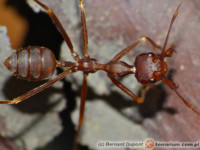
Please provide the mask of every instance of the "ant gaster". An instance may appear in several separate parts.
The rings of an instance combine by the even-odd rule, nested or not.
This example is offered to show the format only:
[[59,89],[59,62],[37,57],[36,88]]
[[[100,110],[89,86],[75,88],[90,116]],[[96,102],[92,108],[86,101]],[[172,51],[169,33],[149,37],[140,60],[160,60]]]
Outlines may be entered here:
[[[0,104],[16,104],[26,99],[47,88],[56,82],[62,79],[67,75],[78,71],[83,71],[83,82],[81,94],[81,99],[79,119],[78,129],[76,139],[77,139],[83,120],[84,108],[87,91],[87,78],[88,74],[93,73],[99,70],[106,71],[107,75],[115,85],[139,103],[144,102],[141,98],[137,96],[131,91],[121,83],[117,79],[117,77],[124,77],[129,74],[135,74],[136,80],[142,84],[149,84],[157,82],[161,80],[164,83],[177,94],[178,97],[183,101],[185,105],[191,109],[200,116],[200,112],[195,109],[177,90],[177,86],[173,81],[166,78],[166,75],[168,71],[168,66],[164,59],[166,57],[171,57],[174,51],[172,48],[166,49],[171,29],[176,17],[177,17],[179,10],[183,0],[181,2],[177,8],[172,18],[169,29],[167,34],[166,39],[162,48],[154,43],[149,37],[143,37],[124,49],[116,55],[108,63],[104,64],[99,64],[96,59],[90,57],[88,53],[88,39],[84,5],[83,0],[79,0],[79,4],[81,16],[83,42],[84,54],[84,58],[80,58],[80,56],[74,51],[73,46],[69,37],[54,12],[45,5],[37,0],[33,0],[38,4],[47,11],[50,16],[56,25],[59,29],[65,41],[68,46],[72,56],[75,62],[65,61],[60,61],[56,60],[54,54],[48,49],[44,47],[39,47],[33,46],[22,49],[14,52],[6,59],[4,63],[8,70],[12,71],[12,74],[22,79],[38,81],[48,78],[52,75],[56,67],[69,67],[69,69],[60,74],[53,79],[48,81],[42,85],[12,100],[8,100],[0,101]],[[131,51],[137,46],[145,41],[149,41],[154,47],[161,50],[161,54],[157,55],[153,53],[142,53],[137,56],[135,60],[134,65],[130,65],[123,61],[120,61],[121,58],[126,55]]]

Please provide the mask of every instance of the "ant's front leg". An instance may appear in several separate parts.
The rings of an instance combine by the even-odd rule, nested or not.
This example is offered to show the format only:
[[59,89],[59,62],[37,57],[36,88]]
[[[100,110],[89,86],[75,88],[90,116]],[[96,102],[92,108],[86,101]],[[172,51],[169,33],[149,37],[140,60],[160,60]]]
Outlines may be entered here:
[[126,55],[131,51],[137,46],[146,41],[149,41],[151,45],[155,48],[154,49],[156,48],[162,50],[162,48],[154,42],[151,38],[147,37],[143,37],[141,38],[127,47],[127,48],[124,49],[116,55],[115,56],[111,61],[117,61]]
[[177,90],[178,87],[177,86],[172,80],[168,80],[167,78],[163,76],[163,77],[162,81],[170,88],[173,90],[182,101],[186,106],[199,115],[200,115],[200,111],[199,108],[197,108],[194,106],[180,94]]
[[153,85],[151,84],[147,85],[146,85],[142,87],[140,91],[141,95],[141,97],[144,101],[145,99],[147,94],[152,88],[153,90]]
[[175,90],[178,89],[178,85],[176,84],[175,83],[173,80],[170,80],[163,77],[162,82],[167,85],[170,89],[174,90],[175,88]]

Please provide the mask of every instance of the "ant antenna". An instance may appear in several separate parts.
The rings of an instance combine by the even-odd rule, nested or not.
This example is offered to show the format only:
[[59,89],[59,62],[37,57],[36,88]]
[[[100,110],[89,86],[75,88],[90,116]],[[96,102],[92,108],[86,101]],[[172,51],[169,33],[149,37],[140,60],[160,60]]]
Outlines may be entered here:
[[172,18],[169,29],[167,35],[166,39],[165,40],[164,45],[162,49],[162,52],[160,58],[162,61],[164,58],[164,54],[168,41],[172,26],[179,12],[179,8],[180,8],[183,2],[183,0],[182,0],[176,10]]
[[[178,86],[172,81],[174,80],[170,80],[168,79],[163,75],[161,73],[163,83],[165,83],[169,88],[173,90],[186,106],[199,115],[200,115],[200,111],[197,111],[196,107],[195,107],[186,100],[177,90]],[[165,40],[164,45],[162,49],[162,54],[161,52],[160,58],[162,62],[162,66],[163,64],[164,58],[166,57],[165,52],[165,51],[168,41],[172,26],[179,12],[179,8],[180,8],[184,0],[182,0],[178,6],[172,18],[169,28],[166,39]]]

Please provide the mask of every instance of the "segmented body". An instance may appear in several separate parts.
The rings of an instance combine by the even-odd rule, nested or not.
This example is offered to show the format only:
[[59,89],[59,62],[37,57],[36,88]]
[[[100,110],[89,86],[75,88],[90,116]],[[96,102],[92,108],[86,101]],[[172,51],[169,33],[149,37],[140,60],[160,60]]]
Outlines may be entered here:
[[14,51],[5,61],[4,63],[8,70],[14,75],[21,79],[28,80],[36,81],[45,79],[51,76],[55,70],[57,62],[56,61],[54,54],[48,49],[44,47],[40,47],[32,46],[34,47],[29,47]]

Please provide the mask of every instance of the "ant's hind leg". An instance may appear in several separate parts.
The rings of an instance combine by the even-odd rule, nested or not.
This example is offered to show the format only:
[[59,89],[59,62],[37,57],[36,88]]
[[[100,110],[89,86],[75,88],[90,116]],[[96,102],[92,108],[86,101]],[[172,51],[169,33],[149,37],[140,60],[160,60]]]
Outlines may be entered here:
[[133,99],[137,101],[137,103],[142,103],[143,101],[143,99],[137,96],[126,87],[121,83],[113,77],[110,75],[108,75],[108,76],[114,84],[128,95],[133,98]]
[[86,20],[85,13],[85,9],[84,5],[83,0],[80,0],[79,5],[80,10],[81,14],[81,18],[82,30],[83,41],[84,53],[84,58],[89,58],[88,51],[88,40],[87,29]]
[[77,70],[72,68],[60,74],[56,77],[54,79],[50,80],[42,85],[28,92],[23,95],[13,99],[14,100],[6,100],[0,101],[0,104],[16,104],[23,101],[32,96],[44,90],[56,82],[62,79],[68,74],[73,72],[77,72],[75,71]]
[[45,9],[52,19],[56,25],[59,29],[64,39],[70,50],[71,54],[75,61],[76,59],[76,61],[80,60],[80,58],[78,54],[74,51],[72,43],[68,35],[65,31],[62,25],[57,17],[54,13],[53,10],[52,10],[38,0],[33,0],[44,9]]
[[145,99],[147,94],[153,87],[153,85],[149,84],[151,85],[146,85],[141,88],[140,93],[141,93],[141,97],[144,101]]

